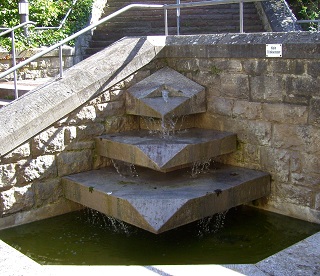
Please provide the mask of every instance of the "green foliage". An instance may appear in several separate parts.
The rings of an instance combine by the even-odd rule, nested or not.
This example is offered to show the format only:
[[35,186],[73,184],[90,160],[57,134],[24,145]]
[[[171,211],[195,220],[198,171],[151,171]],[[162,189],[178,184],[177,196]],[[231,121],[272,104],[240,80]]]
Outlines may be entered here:
[[[288,2],[294,13],[298,19],[305,20],[309,20],[320,19],[320,0],[314,0],[316,1],[310,0],[288,0]],[[313,30],[317,28],[317,24],[310,24],[309,29]]]
[[[17,49],[22,49],[52,45],[53,44],[85,27],[88,21],[91,11],[92,5],[94,0],[78,0],[76,4],[73,6],[72,11],[63,27],[59,30],[35,30],[33,26],[29,24],[29,34],[28,38],[24,37],[22,29],[15,31],[16,45]],[[73,0],[29,0],[29,20],[36,22],[38,27],[56,27],[60,25],[68,10],[72,5]],[[12,27],[18,25],[20,22],[18,11],[18,0],[6,0],[5,3],[0,3],[0,25],[3,27]],[[0,37],[0,46],[9,50],[11,47],[11,37]],[[73,45],[72,41],[69,45]]]

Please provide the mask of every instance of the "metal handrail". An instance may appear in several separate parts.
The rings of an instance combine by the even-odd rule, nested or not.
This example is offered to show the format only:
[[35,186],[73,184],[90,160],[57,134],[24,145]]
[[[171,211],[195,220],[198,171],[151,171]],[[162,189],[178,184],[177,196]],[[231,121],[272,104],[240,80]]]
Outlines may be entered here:
[[59,47],[60,74],[60,78],[64,77],[63,76],[62,63],[62,46],[70,41],[91,30],[117,16],[131,9],[137,8],[146,9],[164,9],[165,25],[165,35],[168,36],[168,10],[173,9],[204,6],[225,4],[238,3],[240,4],[240,31],[243,32],[243,3],[247,2],[251,2],[266,1],[264,0],[210,0],[212,1],[192,2],[180,4],[171,4],[167,5],[159,4],[130,4],[107,16],[93,24],[88,26],[72,35],[51,46],[37,54],[23,61],[2,73],[0,75],[0,79],[3,78],[9,74],[16,71],[24,66],[48,53],[55,49]]
[[317,23],[317,31],[320,31],[320,19],[315,19],[313,20],[298,20],[295,22],[301,24],[308,23]]
[[[16,62],[15,43],[15,30],[16,30],[27,25],[32,24],[32,25],[36,24],[36,23],[32,21],[29,21],[22,23],[14,27],[10,28],[5,31],[1,33],[0,32],[0,37],[11,32],[11,36],[12,58],[12,62],[13,68],[16,67]],[[14,89],[15,99],[16,99],[20,96],[18,95],[17,80],[17,74],[16,70],[12,73],[14,73]]]

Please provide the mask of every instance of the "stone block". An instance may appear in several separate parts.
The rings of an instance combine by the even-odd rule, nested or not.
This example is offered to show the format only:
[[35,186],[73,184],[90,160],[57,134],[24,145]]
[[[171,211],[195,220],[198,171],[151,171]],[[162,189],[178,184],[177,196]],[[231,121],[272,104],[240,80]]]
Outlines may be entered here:
[[224,121],[228,124],[226,126],[225,124],[226,130],[231,131],[237,134],[239,140],[243,142],[258,145],[271,145],[272,127],[271,123],[262,121],[242,120],[236,120],[228,121]]
[[296,150],[299,150],[303,152],[310,153],[316,153],[320,152],[320,133],[318,128],[309,125],[292,125],[278,124],[274,124],[273,133],[273,143],[274,147],[281,148]]
[[64,128],[64,145],[66,146],[73,142],[77,137],[77,127],[75,126],[69,126]]
[[111,116],[124,115],[125,113],[125,105],[124,101],[112,101],[114,102],[102,103],[97,105],[96,107],[96,111],[97,115],[100,119],[99,121],[102,120],[104,121],[106,116]]
[[95,123],[91,124],[81,125],[77,126],[77,141],[85,141],[89,139],[92,139],[97,136],[102,134],[103,133],[105,129],[103,124],[101,123]]
[[83,107],[70,114],[68,121],[71,124],[79,124],[89,122],[93,122],[96,118],[97,117],[95,107],[93,106],[87,106]]
[[7,188],[12,186],[16,184],[17,181],[16,176],[16,171],[15,166],[14,164],[10,164],[2,165],[1,163],[0,168],[0,191]]
[[315,196],[315,209],[320,211],[320,193],[317,193]]
[[30,156],[31,149],[30,148],[30,144],[31,143],[27,142],[22,145],[18,147],[12,151],[1,158],[1,160],[5,163],[12,163],[16,162],[21,159],[25,159]]
[[201,71],[203,70],[207,71],[213,75],[217,74],[226,73],[238,73],[242,72],[243,68],[242,64],[240,59],[211,59],[209,60],[205,59],[201,59],[200,66]]
[[266,147],[261,147],[261,157],[260,155],[262,169],[270,173],[273,180],[280,182],[285,183],[289,181],[290,171],[290,155],[288,151],[286,150],[277,149]]
[[310,106],[309,123],[315,125],[320,126],[320,99],[318,98],[312,98],[310,101]]
[[183,58],[181,59],[177,59],[175,63],[175,69],[180,72],[182,73],[198,71],[199,69],[199,59],[195,58],[183,59]]
[[[305,174],[312,173],[320,174],[320,161],[319,154],[312,154],[314,153],[308,154],[303,151],[301,153],[301,159],[302,167],[303,171]],[[319,176],[320,178],[320,175]]]
[[308,103],[308,100],[312,97],[319,97],[320,95],[320,79],[318,78],[309,77],[303,76],[288,76],[286,79],[286,91],[287,99],[292,98],[292,100],[300,100],[302,104],[304,103]]
[[1,213],[0,214],[5,215],[14,213],[32,208],[34,205],[34,193],[32,188],[32,184],[22,187],[14,187],[9,190],[4,191],[0,193],[0,209]]
[[61,197],[63,196],[62,187],[60,183],[60,178],[56,178],[52,179],[49,179],[44,181],[36,182],[33,185],[34,192],[35,196],[35,205],[38,206],[43,206],[43,205],[52,203],[56,201]]
[[301,206],[313,207],[313,192],[310,188],[302,186],[290,184],[280,183],[278,183],[275,187],[274,191],[273,191],[282,202],[284,202]]
[[303,61],[296,59],[273,59],[269,61],[269,68],[270,73],[275,74],[286,74],[299,75],[303,75],[305,72],[305,61]]
[[243,60],[243,69],[245,73],[251,76],[259,76],[265,74],[267,71],[267,65],[268,65],[266,60],[254,59],[247,59]]
[[315,78],[319,77],[320,67],[320,62],[317,58],[316,60],[306,61],[307,65],[307,72],[309,76],[310,74],[310,76]]
[[125,131],[133,129],[138,129],[139,127],[139,118],[136,116],[131,116],[125,115],[127,116],[115,116],[107,117],[105,123],[105,129],[106,133],[122,132]]
[[232,115],[233,106],[235,101],[232,99],[217,97],[211,97],[207,102],[207,112],[213,114],[217,114],[231,117]]
[[77,151],[86,149],[90,149],[93,150],[94,148],[94,142],[93,140],[89,140],[87,141],[74,141],[70,144],[68,145],[67,150],[70,151]]
[[57,169],[55,157],[54,155],[44,155],[30,160],[22,160],[17,163],[17,180],[20,184],[22,183],[31,182],[35,180],[40,180],[46,178],[58,177],[57,176]]
[[283,98],[285,85],[282,77],[280,76],[267,76],[264,75],[260,76],[254,76],[250,77],[250,88],[251,86],[250,95],[252,100],[262,102],[282,102]]
[[252,120],[260,120],[262,116],[261,115],[262,111],[262,107],[261,103],[254,102],[244,101],[239,100],[234,102],[234,106],[233,108],[232,115],[234,118],[238,118]]
[[31,143],[31,147],[32,153],[33,155],[38,156],[37,155],[54,153],[63,151],[64,149],[64,129],[62,128],[50,127],[49,129],[45,130],[39,134],[34,137]]
[[198,72],[191,75],[190,78],[191,79],[206,88],[207,95],[207,99],[210,99],[211,97],[220,96],[221,92],[221,79],[219,75],[214,75],[208,72]]
[[60,153],[57,158],[57,162],[58,176],[62,176],[89,170],[92,169],[92,159],[93,155],[92,150],[87,149],[87,150],[64,152]]
[[319,187],[320,181],[320,177],[319,173],[314,173],[305,171],[300,173],[292,172],[291,173],[291,177],[290,182],[295,185],[300,185],[306,187],[307,187],[313,190],[317,190],[317,187]]
[[221,96],[234,98],[237,99],[249,99],[249,80],[247,75],[241,74],[232,74],[222,73],[224,74],[220,74],[221,80]]
[[271,122],[275,122],[287,124],[307,124],[308,118],[308,110],[307,106],[278,103],[266,103],[262,104],[262,109],[263,119]]
[[245,145],[244,143],[242,147],[243,149],[243,161],[248,167],[253,168],[253,167],[257,168],[257,166],[261,166],[261,146],[247,143]]

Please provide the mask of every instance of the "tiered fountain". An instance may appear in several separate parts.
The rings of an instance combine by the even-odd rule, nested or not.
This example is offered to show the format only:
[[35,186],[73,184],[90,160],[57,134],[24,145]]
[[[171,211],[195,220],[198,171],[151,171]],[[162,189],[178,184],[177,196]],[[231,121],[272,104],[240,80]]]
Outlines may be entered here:
[[[126,97],[126,109],[128,114],[139,116],[140,120],[140,130],[104,135],[96,138],[96,147],[99,154],[114,160],[115,164],[123,163],[128,164],[129,172],[117,171],[112,167],[72,175],[63,178],[63,182],[66,198],[151,232],[160,233],[215,214],[262,197],[268,195],[270,191],[270,180],[268,174],[258,171],[218,164],[209,165],[209,160],[220,155],[230,153],[236,149],[236,135],[231,133],[195,128],[192,122],[194,114],[206,112],[205,88],[175,71],[165,67],[127,90]],[[200,174],[195,170],[197,163],[205,167]],[[149,121],[155,122],[152,126]]]

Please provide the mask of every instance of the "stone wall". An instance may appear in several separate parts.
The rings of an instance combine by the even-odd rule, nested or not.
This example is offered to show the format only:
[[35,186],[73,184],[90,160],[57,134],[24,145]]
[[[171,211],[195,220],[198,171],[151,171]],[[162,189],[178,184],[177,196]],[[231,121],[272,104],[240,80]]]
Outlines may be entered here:
[[[263,56],[265,48],[258,50],[258,45],[251,45],[249,49],[242,52],[241,48],[230,49],[230,54],[220,53],[218,45],[215,52],[211,51],[209,59],[207,54],[199,53],[199,49],[193,50],[169,49],[164,61],[169,67],[173,68],[207,88],[208,111],[203,115],[198,117],[196,126],[237,133],[238,139],[238,151],[232,154],[216,159],[228,164],[270,172],[272,179],[272,192],[269,198],[254,202],[255,206],[287,215],[314,222],[320,223],[320,108],[320,63],[319,54],[306,56],[302,56],[301,50],[308,53],[308,47],[305,45],[284,49],[286,57],[276,58],[267,58]],[[248,54],[258,58],[247,58]],[[235,57],[221,58],[228,55]],[[203,57],[193,58],[198,55]]]
[[[270,172],[272,179],[272,191],[270,197],[253,202],[255,206],[309,221],[320,223],[320,175],[319,171],[320,135],[320,118],[319,109],[320,99],[319,56],[320,40],[318,34],[300,34],[254,34],[169,37],[156,59],[129,77],[93,98],[27,141],[11,152],[2,156],[0,160],[0,228],[5,227],[80,208],[63,199],[60,183],[61,176],[110,165],[108,160],[95,155],[93,138],[105,132],[116,132],[139,127],[136,117],[125,115],[124,90],[161,67],[168,66],[206,87],[208,107],[206,113],[197,116],[195,124],[199,127],[235,132],[238,136],[238,151],[215,160],[234,165]],[[283,58],[265,58],[265,43],[283,43]],[[110,63],[120,58],[116,51],[114,56],[106,55]],[[81,72],[81,62],[74,72]],[[94,67],[86,65],[87,70]]]

